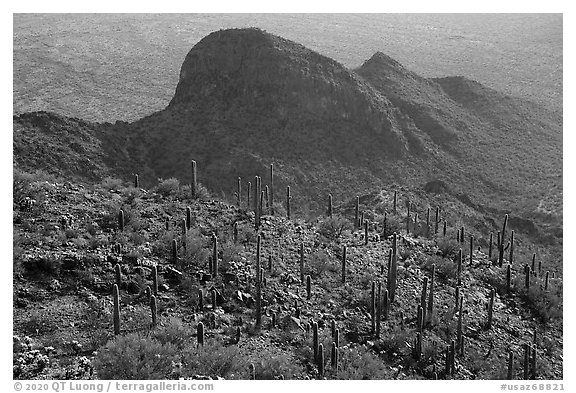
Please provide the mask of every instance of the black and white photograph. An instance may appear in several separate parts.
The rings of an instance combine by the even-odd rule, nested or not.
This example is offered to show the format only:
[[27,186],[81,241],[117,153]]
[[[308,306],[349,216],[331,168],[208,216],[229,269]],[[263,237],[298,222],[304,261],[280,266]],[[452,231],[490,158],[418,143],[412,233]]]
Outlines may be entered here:
[[[420,389],[495,381],[488,390],[571,390],[565,380],[563,229],[563,13],[536,12],[526,13],[334,13],[326,2],[321,13],[129,13],[16,12],[12,13],[12,150],[6,141],[6,157],[12,157],[12,289],[5,294],[12,302],[12,390],[111,391],[138,390],[129,381],[154,381],[153,390],[231,390],[228,380],[268,380],[281,389],[286,380],[418,381]],[[387,385],[371,385],[370,389],[385,391]]]

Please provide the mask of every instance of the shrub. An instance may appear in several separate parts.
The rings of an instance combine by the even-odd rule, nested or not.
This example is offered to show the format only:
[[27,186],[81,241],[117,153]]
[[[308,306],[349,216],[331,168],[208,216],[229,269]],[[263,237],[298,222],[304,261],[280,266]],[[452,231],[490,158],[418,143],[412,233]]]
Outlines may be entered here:
[[355,346],[353,347],[341,347],[339,351],[339,365],[337,373],[335,375],[337,379],[358,380],[387,379],[393,379],[395,374],[375,355],[366,348],[361,346]]
[[22,266],[27,274],[34,277],[39,276],[41,277],[52,276],[56,277],[59,276],[62,264],[61,260],[53,256],[46,256],[34,258],[26,259],[22,262]]
[[[546,292],[543,288],[545,283],[532,282],[528,291],[525,287],[524,274],[520,274],[513,281],[513,290],[518,293],[535,315],[543,322],[547,322],[553,319],[563,319],[563,307],[562,280],[555,279],[550,281],[558,281],[551,284]],[[529,279],[534,280],[533,276]]]
[[282,375],[285,379],[289,379],[294,375],[298,376],[298,375],[303,373],[303,367],[299,367],[288,354],[284,353],[273,352],[270,350],[265,350],[259,354],[259,360],[253,363],[255,367],[255,379],[260,380],[270,380],[277,379]]
[[122,180],[117,178],[111,177],[107,177],[102,180],[101,185],[105,190],[112,191],[119,191],[123,189],[124,188],[124,184]]
[[158,179],[159,183],[155,189],[156,192],[164,197],[168,197],[169,196],[174,195],[178,192],[180,187],[180,183],[178,179],[174,178],[170,178],[165,180],[160,178]]
[[203,236],[198,228],[193,228],[186,233],[186,247],[184,264],[187,265],[203,266],[207,261],[210,254],[209,247],[209,240]]
[[442,237],[437,243],[438,251],[441,256],[445,258],[452,258],[458,255],[458,250],[462,247],[457,241],[451,238],[446,238]]
[[230,241],[225,241],[220,245],[222,253],[222,262],[220,266],[222,271],[228,271],[230,266],[230,262],[236,261],[240,261],[240,254],[239,254],[242,249],[242,247]]
[[333,240],[340,238],[344,231],[351,230],[352,228],[352,223],[345,218],[339,215],[333,215],[333,217],[329,217],[324,219],[319,222],[318,227],[318,231],[320,234],[328,239]]
[[390,236],[395,232],[398,234],[402,232],[405,228],[399,217],[394,215],[387,215],[386,220],[386,228],[384,228],[384,217],[380,218],[378,222],[378,228],[381,228],[382,231],[381,234],[382,237],[386,238]]
[[94,365],[98,378],[103,379],[114,380],[118,379],[129,380],[138,379],[136,380],[166,379],[168,375],[172,372],[172,363],[178,361],[177,351],[175,346],[170,343],[163,344],[156,339],[148,337],[136,333],[132,333],[124,336],[118,336],[99,350],[94,360]]
[[312,278],[316,278],[327,272],[335,272],[339,271],[340,265],[338,262],[334,262],[327,252],[323,250],[316,250],[311,254],[309,264],[310,274]]
[[194,328],[190,326],[186,326],[181,319],[174,317],[170,317],[152,332],[151,336],[162,344],[173,344],[177,349],[182,349],[191,342],[196,333]]
[[209,340],[202,346],[193,345],[186,348],[182,354],[182,375],[185,377],[191,377],[197,375],[210,376],[214,377],[218,376],[230,379],[237,379],[247,369],[248,365],[245,360],[245,356],[237,346],[225,346],[219,341]]

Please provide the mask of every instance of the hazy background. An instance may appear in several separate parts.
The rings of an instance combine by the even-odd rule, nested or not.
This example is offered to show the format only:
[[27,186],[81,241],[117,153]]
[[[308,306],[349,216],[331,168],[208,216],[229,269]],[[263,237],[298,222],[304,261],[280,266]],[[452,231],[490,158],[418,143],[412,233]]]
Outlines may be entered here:
[[340,62],[350,68],[358,67],[376,51],[381,51],[396,59],[413,71],[427,77],[462,75],[506,93],[536,101],[558,111],[562,111],[562,87],[563,19],[561,14],[14,14],[14,112],[46,110],[94,121],[135,120],[165,107],[174,93],[181,65],[188,51],[202,38],[213,31],[226,28],[255,26],[300,43]]

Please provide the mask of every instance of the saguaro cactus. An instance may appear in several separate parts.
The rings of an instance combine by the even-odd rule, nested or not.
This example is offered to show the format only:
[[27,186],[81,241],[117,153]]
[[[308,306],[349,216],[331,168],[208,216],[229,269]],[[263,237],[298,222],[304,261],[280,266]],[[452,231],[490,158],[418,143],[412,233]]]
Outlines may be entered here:
[[532,352],[531,361],[531,379],[534,380],[536,379],[537,375],[537,369],[536,365],[537,355],[537,348],[536,344],[533,344],[531,352]]
[[198,307],[199,311],[203,312],[204,310],[204,297],[202,289],[199,289],[198,294],[199,299],[198,302]]
[[463,320],[463,298],[462,298],[459,305],[458,319],[457,330],[457,340],[459,348],[462,343],[463,339],[463,328],[462,324]]
[[139,188],[139,176],[138,174],[134,174],[134,186],[135,188]]
[[197,164],[195,160],[191,160],[191,194],[193,198],[196,198],[197,194]]
[[291,197],[290,186],[287,186],[286,195],[286,204],[287,218],[289,219],[291,218],[290,203]]
[[380,337],[381,326],[382,306],[382,300],[381,296],[382,288],[382,284],[379,280],[378,285],[376,300],[376,338]]
[[156,296],[152,295],[150,299],[150,303],[152,322],[152,327],[155,327],[157,324],[157,300]]
[[215,311],[217,308],[217,295],[216,290],[212,290],[211,293],[212,306],[212,310]]
[[338,367],[338,347],[337,347],[335,342],[332,342],[331,347],[331,366],[332,370],[336,371]]
[[120,308],[119,293],[119,289],[117,284],[114,284],[113,289],[113,316],[114,334],[116,335],[120,334]]
[[389,303],[388,298],[388,290],[384,290],[383,294],[382,303],[384,319],[387,320],[389,311],[388,308]]
[[394,214],[397,214],[397,191],[394,191],[393,204],[393,208]]
[[498,263],[501,268],[503,264],[504,250],[505,236],[506,228],[508,220],[508,214],[506,214],[504,220],[503,226],[499,240],[498,249],[499,247],[499,254]]
[[523,377],[524,381],[529,379],[530,357],[530,345],[529,343],[525,343],[526,344],[523,344],[524,348],[524,352]]
[[310,300],[311,298],[311,277],[312,276],[308,275],[306,277],[306,281],[307,299]]
[[274,216],[274,172],[273,165],[271,162],[270,167],[270,197],[269,201],[270,207],[270,214]]
[[369,241],[369,233],[368,235],[369,224],[367,220],[365,221],[364,222],[364,235],[365,245],[368,245]]
[[328,194],[328,209],[327,216],[331,218],[333,214],[333,205],[332,194]]
[[397,235],[395,232],[393,235],[392,255],[392,259],[390,267],[388,274],[388,278],[387,282],[389,299],[390,303],[394,303],[396,289],[397,269]]
[[121,285],[121,269],[119,264],[117,263],[114,268],[115,274],[115,280],[116,284],[120,289]]
[[420,305],[422,308],[422,319],[424,323],[426,320],[426,310],[427,312],[426,305],[426,301],[428,282],[428,277],[424,277],[420,301]]
[[489,239],[489,244],[488,255],[489,261],[492,257],[493,243],[493,234],[494,233],[490,232]]
[[462,249],[459,249],[458,257],[457,262],[457,276],[458,286],[462,285],[461,275],[462,273]]
[[200,345],[203,346],[204,344],[204,326],[203,322],[199,322],[197,326],[197,339],[199,347]]
[[439,226],[438,226],[441,221],[440,216],[440,207],[438,206],[436,207],[435,220],[435,234],[438,234]]
[[[534,274],[536,271],[536,253],[533,253],[532,259],[531,270]],[[540,274],[540,271],[537,273]]]
[[256,289],[257,293],[256,298],[256,326],[258,329],[261,325],[261,316],[262,312],[261,297],[261,283],[262,281],[260,277],[261,269],[260,259],[261,241],[261,237],[260,233],[257,237],[257,241],[256,264]]
[[464,234],[465,236],[464,226],[461,226],[460,235],[460,243],[464,244]]
[[304,245],[302,242],[300,245],[299,255],[300,257],[300,277],[301,283],[304,283],[305,281],[304,268]]
[[547,290],[548,290],[549,284],[549,271],[546,271],[545,276],[545,285],[544,289]]
[[260,201],[260,196],[259,181],[259,177],[255,175],[254,182],[254,208],[255,224],[255,228],[258,229],[259,227],[259,223]]
[[186,207],[186,229],[189,230],[191,229],[191,209],[188,205],[188,207]]
[[318,335],[318,325],[316,322],[312,322],[313,336],[313,351],[314,361],[316,362],[318,358],[318,342],[319,344]]
[[178,263],[178,253],[177,240],[175,239],[173,239],[171,243],[172,247],[172,263],[176,266]]
[[444,220],[443,225],[443,237],[446,237],[447,227],[447,222],[448,221]]
[[509,264],[507,265],[506,278],[506,287],[507,293],[510,293],[511,291],[511,265]]
[[324,351],[323,344],[319,344],[318,349],[318,361],[317,359],[318,367],[318,372],[320,377],[323,377],[324,375]]
[[509,380],[513,380],[514,366],[514,353],[511,349],[509,352],[507,370],[507,379]]
[[525,265],[525,286],[526,290],[529,290],[530,286],[530,267],[527,265]]
[[246,206],[247,210],[250,210],[251,206],[251,193],[252,185],[250,181],[247,184],[247,202]]
[[359,218],[359,196],[356,196],[355,205],[355,216],[354,227],[357,228],[358,228]]
[[123,210],[121,208],[118,215],[118,227],[120,231],[124,231],[125,223],[125,214]]
[[371,287],[370,309],[371,323],[371,334],[375,334],[376,328],[376,283],[372,280]]
[[493,315],[493,310],[495,294],[495,290],[492,288],[490,292],[490,295],[488,309],[488,314],[487,329],[491,329],[492,325]]
[[347,248],[344,244],[342,251],[342,283],[345,283],[346,281],[346,264],[347,252]]

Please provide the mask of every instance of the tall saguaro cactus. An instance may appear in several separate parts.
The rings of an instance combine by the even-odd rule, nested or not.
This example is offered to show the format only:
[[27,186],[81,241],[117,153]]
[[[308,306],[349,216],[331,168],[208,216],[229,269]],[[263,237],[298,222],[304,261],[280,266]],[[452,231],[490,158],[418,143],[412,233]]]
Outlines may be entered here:
[[217,277],[218,273],[218,240],[216,235],[212,233],[212,253],[213,269],[212,274],[214,278]]
[[388,275],[387,286],[389,299],[390,303],[394,302],[396,290],[397,268],[397,235],[394,231],[393,237],[392,252],[392,258]]
[[196,198],[197,194],[197,164],[195,160],[191,160],[191,193],[193,198]]
[[121,208],[118,215],[118,227],[121,232],[124,231],[125,223],[125,214],[123,210]]
[[291,217],[291,203],[290,205],[291,195],[290,186],[287,186],[286,193],[286,204],[287,218],[290,219]]
[[113,316],[114,334],[116,335],[120,334],[120,311],[119,290],[118,285],[114,284],[113,289]]
[[488,259],[490,260],[492,258],[493,242],[493,234],[494,233],[490,232],[489,238],[489,242]]
[[500,237],[498,246],[499,250],[499,254],[498,263],[501,268],[503,264],[504,250],[505,236],[506,228],[508,220],[508,214],[506,214],[504,220],[503,226]]
[[261,237],[260,233],[257,237],[256,265],[256,289],[257,293],[256,298],[256,327],[260,329],[261,323],[261,317],[262,311],[261,296],[262,298],[261,289],[262,281],[260,276],[261,270],[260,256],[261,248]]
[[304,245],[302,242],[300,245],[299,255],[300,257],[300,279],[301,283],[304,283],[305,278],[304,273]]
[[199,347],[204,345],[204,326],[203,322],[199,322],[197,326],[197,339]]
[[270,197],[269,201],[270,207],[270,214],[274,216],[274,170],[272,162],[270,165]]
[[249,210],[250,210],[251,204],[251,193],[252,185],[250,181],[247,184],[247,204],[246,209]]
[[346,270],[347,248],[344,244],[342,251],[342,262],[341,267],[342,267],[341,271],[342,283],[345,283],[346,281]]
[[493,311],[495,292],[493,288],[492,287],[490,294],[488,309],[488,316],[487,329],[491,329],[492,325],[493,317]]
[[394,191],[393,204],[393,210],[394,214],[397,214],[397,191]]
[[427,289],[428,285],[428,277],[424,277],[423,282],[421,296],[420,301],[420,305],[422,309],[422,314],[423,326],[427,318],[426,314],[427,309],[426,306]]

